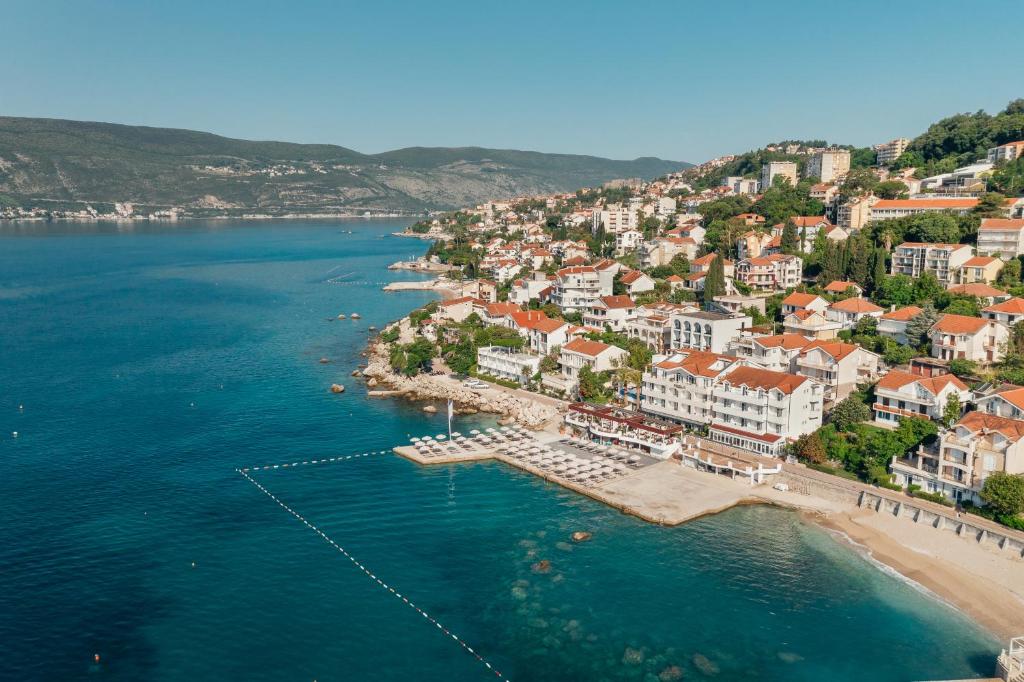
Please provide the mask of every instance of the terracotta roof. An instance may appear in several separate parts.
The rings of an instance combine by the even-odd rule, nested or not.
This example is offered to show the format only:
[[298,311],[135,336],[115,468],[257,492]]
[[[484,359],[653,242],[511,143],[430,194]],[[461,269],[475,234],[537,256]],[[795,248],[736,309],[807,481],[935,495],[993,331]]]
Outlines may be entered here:
[[829,355],[837,361],[841,360],[858,350],[862,350],[859,346],[838,341],[830,341],[819,340],[813,341],[802,349],[800,354],[804,355],[815,349],[820,349]]
[[881,316],[881,319],[899,321],[908,321],[922,312],[922,309],[916,306],[911,305],[886,313]]
[[863,298],[858,297],[843,300],[830,305],[831,309],[843,312],[856,313],[871,313],[880,312],[884,309]]
[[532,328],[543,333],[550,333],[558,330],[567,324],[564,320],[556,318],[547,318],[539,320],[531,326]]
[[608,309],[616,309],[631,308],[636,306],[635,302],[627,295],[614,295],[612,296],[604,296],[599,299]]
[[772,348],[781,347],[788,350],[798,349],[806,346],[810,343],[809,339],[799,334],[789,333],[785,333],[772,336],[756,337],[752,339],[756,344],[766,348]]
[[992,395],[996,395],[1018,408],[1024,410],[1024,387],[1013,386]]
[[968,295],[983,298],[993,298],[1005,296],[1006,292],[995,288],[987,284],[981,283],[972,283],[970,284],[962,284],[953,286],[948,289],[949,293]]
[[966,428],[973,433],[992,432],[998,432],[1014,443],[1024,436],[1024,421],[999,416],[977,411],[971,411],[957,422],[956,426]]
[[577,256],[567,259],[562,262],[563,266],[582,266],[586,263],[586,259],[581,256]]
[[596,273],[596,269],[591,266],[572,266],[570,267],[563,267],[557,271],[557,275],[560,277],[566,276],[572,274],[577,274]]
[[983,218],[981,222],[979,230],[1019,231],[1024,229],[1024,219]]
[[963,334],[975,334],[984,328],[989,322],[983,318],[950,314],[944,314],[939,319],[930,329],[944,333]]
[[984,308],[983,311],[988,312],[1014,314],[1024,314],[1024,299],[1018,297],[1014,297],[1000,303]]
[[[705,266],[710,264],[718,255],[714,253],[710,253],[696,259],[691,262],[691,265]],[[728,267],[734,263],[728,259],[724,259],[723,264]]]
[[825,288],[826,291],[834,293],[843,293],[852,287],[862,291],[861,285],[853,282],[836,280],[829,283]]
[[462,297],[439,302],[439,307],[447,307],[469,302],[474,302],[484,303],[480,299],[470,296],[466,296]]
[[948,374],[930,378],[897,370],[892,370],[882,377],[876,387],[892,390],[896,390],[915,382],[933,395],[938,395],[947,385],[952,384],[959,390],[968,390],[967,386],[954,375]]
[[984,267],[1000,260],[993,257],[978,256],[974,256],[962,264],[963,267]]
[[691,273],[687,275],[686,280],[691,281],[697,281],[706,277],[708,273],[706,272],[698,272],[696,273]]
[[741,366],[730,373],[723,379],[733,385],[766,390],[777,389],[786,394],[791,394],[797,387],[810,380],[805,377],[747,366]]
[[802,321],[807,319],[811,316],[815,314],[821,314],[816,311],[808,309],[801,309],[789,314]]
[[595,269],[600,270],[604,270],[619,264],[613,260],[608,258],[597,261],[594,265]]
[[892,200],[879,200],[872,209],[922,208],[942,209],[971,208],[977,205],[979,200],[976,198],[959,198],[955,199],[914,199]]
[[782,304],[797,307],[805,308],[817,300],[821,300],[826,303],[828,302],[814,294],[799,292],[794,292],[782,300]]
[[825,216],[795,216],[788,219],[798,227],[809,227],[818,225],[823,223],[827,225],[831,225],[830,221]]
[[523,311],[512,312],[510,316],[517,327],[532,328],[538,322],[549,318],[543,311],[535,310]]
[[513,303],[503,302],[494,303],[488,304],[484,307],[489,317],[497,317],[507,315],[521,311],[520,306]]
[[577,338],[562,346],[562,350],[566,350],[578,353],[592,357],[596,357],[608,349],[612,347],[607,344],[582,338]]
[[668,282],[682,282],[683,278],[677,275],[673,274],[666,278],[667,283]]
[[759,434],[723,425],[713,423],[710,427],[711,430],[716,430],[743,436],[743,437],[768,443],[776,443],[784,437],[780,435],[768,434]]
[[970,248],[968,244],[950,243],[935,243],[913,242],[903,242],[895,248],[923,248],[948,249]]
[[[684,354],[681,360],[667,359],[655,364],[662,369],[684,369],[688,374],[709,377],[718,377],[726,368],[739,361],[737,358],[704,351],[693,351]],[[725,363],[721,369],[711,369],[719,361]]]
[[631,284],[643,277],[647,277],[647,275],[641,271],[637,270],[633,270],[621,277],[621,282],[624,284]]

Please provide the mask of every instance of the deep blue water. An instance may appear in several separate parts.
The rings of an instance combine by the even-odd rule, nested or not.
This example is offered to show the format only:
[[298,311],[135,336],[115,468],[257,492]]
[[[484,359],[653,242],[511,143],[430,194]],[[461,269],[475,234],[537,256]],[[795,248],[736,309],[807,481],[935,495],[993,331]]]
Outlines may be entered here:
[[[370,400],[349,374],[357,365],[367,331],[430,299],[427,293],[383,294],[382,283],[412,276],[387,272],[385,264],[423,249],[422,243],[387,236],[399,222],[190,223],[172,227],[60,226],[48,234],[29,236],[41,226],[0,226],[0,680],[488,680],[496,676],[234,471],[236,467],[380,450],[414,435],[443,431],[443,418],[395,401]],[[784,510],[746,507],[674,529],[654,527],[495,463],[423,469],[392,455],[381,455],[337,463],[254,473],[259,482],[475,648],[511,680],[659,680],[678,665],[687,679],[898,680],[968,677],[991,674],[997,643],[956,612],[884,573],[833,537]],[[567,536],[578,528],[593,531],[593,541],[573,546]],[[336,380],[350,387],[341,397],[326,390]],[[552,563],[548,574],[531,569],[542,558]],[[332,319],[354,311],[362,321]],[[488,422],[462,420],[462,430]]]

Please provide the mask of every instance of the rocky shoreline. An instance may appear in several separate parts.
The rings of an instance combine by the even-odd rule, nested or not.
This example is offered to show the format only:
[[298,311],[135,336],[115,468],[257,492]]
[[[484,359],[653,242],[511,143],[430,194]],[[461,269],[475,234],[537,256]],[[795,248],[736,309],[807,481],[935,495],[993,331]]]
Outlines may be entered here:
[[390,397],[401,396],[411,400],[442,401],[453,400],[459,414],[471,414],[479,412],[496,414],[530,429],[540,429],[553,420],[562,418],[556,408],[526,398],[522,398],[498,389],[486,392],[493,395],[484,395],[469,389],[447,376],[418,375],[413,377],[406,377],[393,372],[389,362],[389,346],[376,340],[368,347],[368,365],[362,372],[371,390],[379,386],[386,388],[370,391],[369,395],[377,397]]

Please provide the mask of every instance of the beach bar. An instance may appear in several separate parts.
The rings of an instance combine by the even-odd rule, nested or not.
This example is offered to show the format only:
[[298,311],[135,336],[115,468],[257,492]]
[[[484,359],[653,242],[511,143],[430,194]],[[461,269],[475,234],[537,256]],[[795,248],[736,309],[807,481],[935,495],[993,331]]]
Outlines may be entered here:
[[583,437],[607,445],[617,445],[637,449],[660,459],[667,459],[679,450],[683,426],[631,410],[607,406],[599,406],[581,403],[572,403],[569,407],[564,421]]

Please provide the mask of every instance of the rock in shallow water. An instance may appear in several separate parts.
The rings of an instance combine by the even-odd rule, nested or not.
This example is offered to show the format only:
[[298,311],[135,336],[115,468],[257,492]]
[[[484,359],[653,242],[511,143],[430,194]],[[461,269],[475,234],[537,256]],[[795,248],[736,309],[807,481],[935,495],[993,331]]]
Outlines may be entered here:
[[575,542],[583,542],[591,539],[593,535],[589,532],[583,531],[577,531],[571,534],[571,539]]
[[435,413],[438,411],[436,406],[431,405],[427,405],[422,408],[424,412],[431,413]]
[[345,390],[344,386],[337,384],[332,384],[330,388],[330,392],[337,394],[343,393]]

